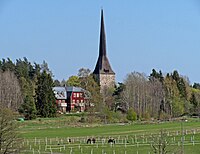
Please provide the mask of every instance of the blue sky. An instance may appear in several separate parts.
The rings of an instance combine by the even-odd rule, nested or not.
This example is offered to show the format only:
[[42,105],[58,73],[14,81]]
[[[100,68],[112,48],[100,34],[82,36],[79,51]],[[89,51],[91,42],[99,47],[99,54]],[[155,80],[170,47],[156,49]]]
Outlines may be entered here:
[[111,0],[0,0],[0,59],[10,57],[14,61],[19,58],[27,57],[32,62],[42,63],[43,59],[47,62],[55,77],[53,78],[61,80],[77,74],[79,69],[83,67],[93,70],[97,61],[99,42],[100,10],[103,6],[106,31],[108,56],[113,69],[116,73],[116,81],[123,81],[128,73],[135,71],[142,72],[149,75],[152,69],[162,70],[163,74],[177,69],[181,75],[188,76],[191,82],[200,82],[200,73],[199,69],[200,63],[200,0]]

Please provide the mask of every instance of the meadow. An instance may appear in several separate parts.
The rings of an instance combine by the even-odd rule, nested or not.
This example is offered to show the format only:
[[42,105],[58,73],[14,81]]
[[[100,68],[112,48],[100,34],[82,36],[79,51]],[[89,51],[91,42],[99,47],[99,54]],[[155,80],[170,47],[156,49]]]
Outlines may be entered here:
[[[158,138],[161,130],[165,131],[167,135],[168,144],[167,149],[170,153],[180,153],[181,149],[185,153],[200,154],[200,121],[197,119],[190,119],[182,121],[164,122],[142,122],[118,124],[90,124],[82,123],[78,122],[79,117],[70,117],[62,116],[64,117],[54,118],[38,119],[21,123],[21,126],[19,130],[20,134],[23,139],[20,146],[23,148],[21,153],[26,154],[30,153],[39,154],[45,153],[70,154],[134,154],[132,153],[141,154],[148,154],[153,153],[151,146],[153,138]],[[87,144],[87,138],[95,138],[95,143]],[[112,138],[115,139],[115,144],[108,144],[108,139]]]

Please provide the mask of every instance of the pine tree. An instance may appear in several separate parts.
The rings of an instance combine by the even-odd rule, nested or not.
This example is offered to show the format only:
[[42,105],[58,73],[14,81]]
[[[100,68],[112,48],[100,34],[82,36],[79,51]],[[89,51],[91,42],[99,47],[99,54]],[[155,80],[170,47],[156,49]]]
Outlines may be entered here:
[[191,105],[192,105],[191,109],[191,113],[194,114],[198,115],[198,109],[197,111],[198,103],[198,102],[194,93],[192,93],[190,100]]
[[186,85],[184,80],[183,77],[180,77],[178,71],[175,70],[172,75],[172,78],[176,81],[178,90],[179,90],[179,95],[180,93],[181,98],[183,98],[187,100],[187,94]]
[[39,75],[37,84],[36,95],[36,106],[38,114],[42,117],[54,117],[56,114],[56,105],[54,93],[52,89],[53,85],[53,81],[50,74],[47,74],[45,70],[44,72],[41,73],[41,75]]
[[36,108],[34,99],[35,91],[36,80],[38,73],[36,67],[37,66],[35,63],[35,67],[31,65],[31,64],[25,56],[23,60],[19,59],[16,60],[15,73],[17,75],[20,82],[20,84],[23,96],[23,100],[24,100],[22,104],[19,109],[19,112],[23,114],[24,115],[26,119],[32,119],[36,118]]
[[36,109],[35,104],[33,97],[32,97],[29,95],[27,95],[24,100],[24,102],[19,109],[19,112],[23,114],[25,117],[25,118],[29,120],[37,118],[36,117],[36,111],[37,113]]

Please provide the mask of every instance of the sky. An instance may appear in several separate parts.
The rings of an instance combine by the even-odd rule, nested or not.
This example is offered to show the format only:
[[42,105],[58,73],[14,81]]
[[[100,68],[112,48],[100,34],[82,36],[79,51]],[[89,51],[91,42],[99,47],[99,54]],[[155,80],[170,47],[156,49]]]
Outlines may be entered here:
[[106,34],[107,48],[107,54],[112,67],[116,74],[116,82],[123,82],[128,73],[136,71],[149,75],[152,69],[160,70],[164,73],[170,73],[176,70],[182,75],[188,77],[191,83],[195,82],[200,83],[200,4],[200,0],[104,0],[0,0],[0,59],[8,57],[14,61],[17,59],[25,57],[31,62],[42,63],[45,59],[54,75],[54,79],[67,80],[71,75],[77,75],[79,68],[88,68],[92,71],[94,70],[98,56],[100,25],[100,12],[103,7]]

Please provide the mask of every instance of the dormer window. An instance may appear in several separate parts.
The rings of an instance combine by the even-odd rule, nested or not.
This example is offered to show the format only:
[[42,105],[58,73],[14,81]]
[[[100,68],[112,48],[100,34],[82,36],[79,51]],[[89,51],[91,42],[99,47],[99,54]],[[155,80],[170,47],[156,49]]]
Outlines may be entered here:
[[108,73],[109,71],[109,69],[104,69],[104,72]]

